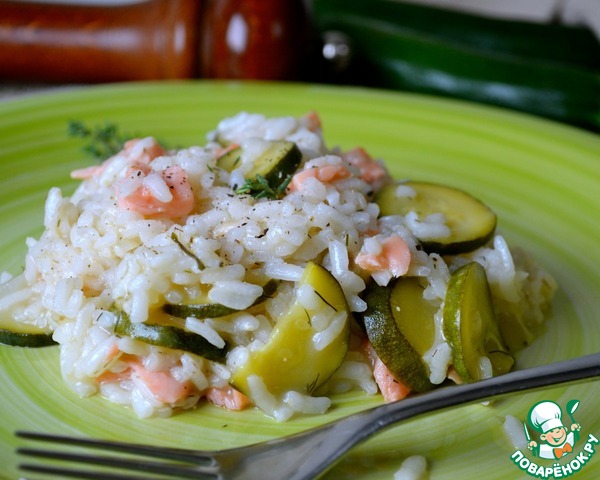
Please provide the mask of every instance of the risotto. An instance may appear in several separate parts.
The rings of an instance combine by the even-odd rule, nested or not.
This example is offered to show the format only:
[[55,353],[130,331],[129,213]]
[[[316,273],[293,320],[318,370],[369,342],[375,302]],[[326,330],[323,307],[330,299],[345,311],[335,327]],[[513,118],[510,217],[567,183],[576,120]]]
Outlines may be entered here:
[[[218,123],[204,145],[168,151],[152,137],[129,140],[121,151],[98,165],[72,172],[82,182],[69,199],[57,187],[50,190],[45,204],[44,231],[39,239],[28,238],[24,272],[16,276],[2,274],[0,289],[0,320],[5,342],[33,347],[41,337],[59,345],[61,374],[66,386],[82,397],[99,394],[113,403],[130,406],[138,417],[166,416],[206,401],[234,411],[256,407],[280,422],[298,414],[325,414],[334,394],[356,389],[391,401],[453,381],[473,381],[510,370],[514,352],[533,340],[556,287],[552,278],[519,249],[511,248],[496,230],[495,214],[464,192],[420,182],[394,182],[382,162],[362,148],[346,150],[326,146],[319,117],[314,112],[301,117],[268,118],[259,114],[241,113]],[[460,326],[474,321],[465,305],[472,298],[483,320],[475,338],[465,338]]]

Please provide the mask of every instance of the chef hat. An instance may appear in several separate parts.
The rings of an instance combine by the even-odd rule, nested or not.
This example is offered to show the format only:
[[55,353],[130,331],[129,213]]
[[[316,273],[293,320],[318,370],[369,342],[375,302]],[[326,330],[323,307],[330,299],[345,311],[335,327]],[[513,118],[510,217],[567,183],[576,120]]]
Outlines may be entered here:
[[551,401],[544,401],[538,403],[530,410],[529,417],[531,425],[537,430],[543,433],[545,433],[555,428],[562,427],[563,425],[561,420],[562,414],[561,408],[555,403]]

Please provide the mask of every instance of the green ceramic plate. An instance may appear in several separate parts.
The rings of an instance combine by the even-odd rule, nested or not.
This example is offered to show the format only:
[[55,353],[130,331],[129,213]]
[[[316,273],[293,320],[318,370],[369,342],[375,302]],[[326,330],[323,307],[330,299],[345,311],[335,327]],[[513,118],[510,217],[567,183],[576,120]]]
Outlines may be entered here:
[[[499,214],[499,228],[511,244],[523,245],[557,278],[560,287],[546,333],[518,357],[519,369],[594,352],[600,347],[599,311],[600,261],[600,202],[597,191],[600,178],[600,140],[597,136],[526,116],[455,102],[371,90],[283,84],[198,83],[111,85],[36,96],[0,104],[0,246],[0,270],[19,271],[24,264],[25,238],[40,234],[47,188],[58,184],[69,194],[76,184],[67,177],[70,170],[88,164],[79,141],[66,137],[66,124],[72,118],[95,124],[109,120],[118,123],[125,131],[155,135],[173,145],[204,144],[206,133],[222,118],[242,110],[273,115],[300,115],[313,109],[320,112],[328,145],[349,148],[360,145],[387,161],[394,176],[444,182],[468,190],[492,206]],[[57,353],[53,347],[34,351],[0,346],[0,464],[6,478],[17,479],[15,447],[24,444],[12,435],[18,429],[112,438],[193,448],[224,448],[289,434],[380,403],[380,398],[354,394],[335,397],[331,413],[319,418],[301,418],[281,425],[255,411],[234,414],[208,405],[167,419],[139,420],[128,410],[96,398],[81,399],[65,389],[59,375]],[[432,479],[503,479],[527,477],[509,459],[514,450],[500,428],[506,414],[525,420],[529,408],[538,401],[549,398],[564,406],[572,397],[581,401],[577,416],[584,433],[600,437],[600,383],[552,389],[542,393],[520,394],[486,407],[478,404],[417,419],[385,432],[353,451],[326,478],[391,479],[405,457],[422,453],[429,461]],[[579,478],[600,478],[600,456],[589,461]]]

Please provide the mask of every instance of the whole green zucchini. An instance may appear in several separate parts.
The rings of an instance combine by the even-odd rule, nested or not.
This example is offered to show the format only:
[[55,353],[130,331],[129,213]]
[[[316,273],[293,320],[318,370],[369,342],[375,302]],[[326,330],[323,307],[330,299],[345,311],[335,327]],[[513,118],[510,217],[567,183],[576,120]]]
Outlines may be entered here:
[[407,3],[396,0],[314,0],[314,15],[317,25],[321,28],[327,28],[331,22],[344,22],[346,17],[384,21],[395,26],[401,32],[425,35],[441,42],[475,49],[485,52],[512,55],[519,57],[596,69],[600,68],[600,43],[590,29],[556,24],[546,24],[487,17],[443,8]]
[[486,52],[446,42],[423,34],[410,33],[389,22],[355,15],[346,12],[322,25],[328,29],[333,29],[343,32],[350,38],[354,55],[351,81],[361,84],[465,99],[526,112],[596,131],[600,130],[600,75],[592,70],[499,53]]

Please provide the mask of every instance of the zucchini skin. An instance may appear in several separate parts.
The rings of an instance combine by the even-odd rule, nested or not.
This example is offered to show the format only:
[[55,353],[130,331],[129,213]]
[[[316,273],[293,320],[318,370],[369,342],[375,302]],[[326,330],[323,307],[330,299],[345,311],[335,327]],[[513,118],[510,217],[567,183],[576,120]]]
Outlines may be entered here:
[[13,332],[9,330],[0,329],[0,344],[3,345],[27,348],[38,348],[57,345],[58,343],[54,341],[51,334],[44,334]]
[[[199,319],[220,317],[241,311],[236,309],[219,304],[211,303],[197,303],[195,304],[165,304],[162,308],[165,313],[181,318],[185,318],[189,316]],[[250,308],[263,302],[273,296],[279,284],[277,280],[270,279],[263,287],[263,294],[254,302]]]
[[367,304],[367,309],[360,316],[371,345],[381,360],[390,371],[394,375],[412,390],[416,392],[427,392],[435,387],[429,380],[429,372],[421,356],[399,330],[391,310],[390,299],[392,288],[388,286],[380,286],[374,283],[365,291],[364,298]]
[[339,19],[342,23],[346,17],[356,17],[381,21],[394,25],[400,31],[428,36],[441,42],[476,49],[482,52],[510,55],[555,63],[596,69],[600,68],[600,43],[590,29],[556,24],[546,24],[488,17],[445,8],[407,3],[396,0],[314,0],[314,11],[318,23],[328,22],[332,19]]
[[118,318],[115,328],[115,333],[120,336],[128,336],[134,339],[151,345],[185,351],[198,355],[212,361],[223,363],[229,350],[228,345],[223,348],[216,347],[203,337],[180,328],[169,325],[148,324],[131,322],[128,315],[124,312],[117,312]]
[[353,80],[360,84],[455,98],[517,110],[573,125],[596,132],[600,131],[600,73],[586,69],[496,53],[485,52],[440,41],[430,36],[407,32],[386,21],[357,16],[347,12],[336,18],[321,19],[322,28],[338,30],[349,36],[354,53]]

